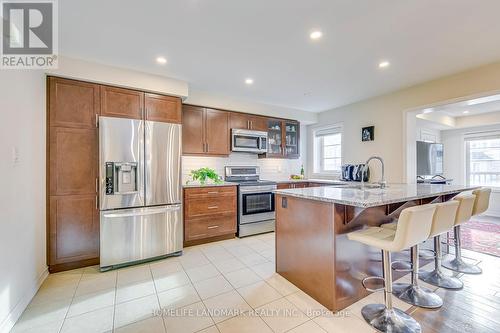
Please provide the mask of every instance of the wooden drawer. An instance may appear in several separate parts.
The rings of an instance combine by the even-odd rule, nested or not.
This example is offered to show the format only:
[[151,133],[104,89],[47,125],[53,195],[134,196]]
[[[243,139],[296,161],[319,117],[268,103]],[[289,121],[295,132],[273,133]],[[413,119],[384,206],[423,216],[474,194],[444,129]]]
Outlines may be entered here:
[[236,192],[237,186],[214,186],[212,187],[207,187],[185,188],[184,191],[185,199],[198,198],[211,198],[225,196],[223,197],[232,196],[236,196]]
[[289,189],[304,188],[309,187],[309,183],[307,182],[291,182],[289,183],[281,183],[277,185],[278,187],[276,188],[281,189]]
[[212,216],[199,219],[185,220],[185,241],[189,241],[203,239],[223,235],[236,233],[236,214],[232,213],[224,214],[216,216]]
[[202,198],[192,199],[186,200],[184,204],[186,208],[186,219],[202,216],[213,215],[223,213],[227,213],[236,212],[236,195],[232,198],[223,197],[207,198]]

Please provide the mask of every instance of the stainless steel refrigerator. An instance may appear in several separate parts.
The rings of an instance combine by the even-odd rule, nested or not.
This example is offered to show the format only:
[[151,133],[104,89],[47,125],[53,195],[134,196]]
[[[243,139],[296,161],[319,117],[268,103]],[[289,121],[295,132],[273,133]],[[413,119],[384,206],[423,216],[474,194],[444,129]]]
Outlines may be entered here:
[[109,117],[99,117],[100,207],[100,266],[102,270],[163,256],[181,253],[183,242],[183,233],[180,174],[181,152],[181,125],[177,124]]

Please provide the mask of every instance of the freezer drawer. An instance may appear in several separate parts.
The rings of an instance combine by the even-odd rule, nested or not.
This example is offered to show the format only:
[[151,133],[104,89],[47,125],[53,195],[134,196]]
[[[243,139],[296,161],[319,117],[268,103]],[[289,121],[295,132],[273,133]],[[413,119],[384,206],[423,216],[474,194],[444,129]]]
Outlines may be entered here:
[[182,205],[175,205],[108,211],[102,211],[100,217],[100,268],[124,264],[170,254],[181,251],[183,244]]

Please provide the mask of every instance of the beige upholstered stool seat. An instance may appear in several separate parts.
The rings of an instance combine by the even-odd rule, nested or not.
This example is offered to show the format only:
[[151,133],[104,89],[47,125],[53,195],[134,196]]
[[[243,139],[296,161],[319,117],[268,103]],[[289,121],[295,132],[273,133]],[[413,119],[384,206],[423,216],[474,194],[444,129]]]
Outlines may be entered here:
[[391,259],[391,252],[398,252],[415,245],[428,238],[432,224],[432,219],[435,209],[434,205],[423,205],[405,209],[401,212],[396,230],[378,227],[373,227],[362,230],[349,233],[347,236],[349,240],[356,241],[382,250],[383,259],[384,281],[384,296],[385,304],[370,304],[363,307],[361,311],[364,319],[373,327],[379,331],[398,333],[407,332],[411,333],[416,332],[421,332],[421,327],[414,319],[403,311],[392,306],[392,282]]
[[393,244],[396,232],[395,230],[390,230],[379,227],[372,227],[359,231],[354,232],[348,235],[349,239],[360,242],[367,245],[375,247],[379,249],[394,252],[393,248]]
[[441,242],[440,235],[453,229],[455,223],[459,205],[459,201],[455,200],[451,200],[451,201],[437,205],[436,211],[434,215],[432,228],[431,229],[430,238],[433,238],[434,244],[434,270],[430,271],[420,271],[418,274],[418,278],[430,284],[447,289],[456,290],[463,288],[463,283],[456,277],[445,275],[441,268],[442,253],[441,248]]
[[455,257],[443,261],[442,266],[454,271],[467,274],[481,274],[482,270],[479,266],[467,263],[462,259],[461,252],[460,225],[464,223],[468,222],[472,216],[478,215],[484,212],[488,209],[491,191],[491,188],[482,188],[475,190],[471,194],[461,193],[453,198],[460,203],[458,209],[456,216],[454,230],[455,252]]

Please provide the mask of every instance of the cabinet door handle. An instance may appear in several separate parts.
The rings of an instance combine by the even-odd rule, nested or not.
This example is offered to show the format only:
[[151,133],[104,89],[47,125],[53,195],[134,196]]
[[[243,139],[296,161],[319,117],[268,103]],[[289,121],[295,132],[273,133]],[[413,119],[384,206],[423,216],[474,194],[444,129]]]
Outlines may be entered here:
[[96,195],[95,198],[95,202],[96,208],[95,206],[96,210],[99,210],[99,208],[98,195]]
[[214,229],[220,227],[217,225],[213,225],[215,226],[208,226],[208,229]]
[[206,151],[208,154],[209,150],[209,144],[207,141],[206,146]]
[[95,192],[98,193],[99,191],[98,178],[96,178],[95,181]]
[[208,209],[218,209],[218,206],[208,206]]

